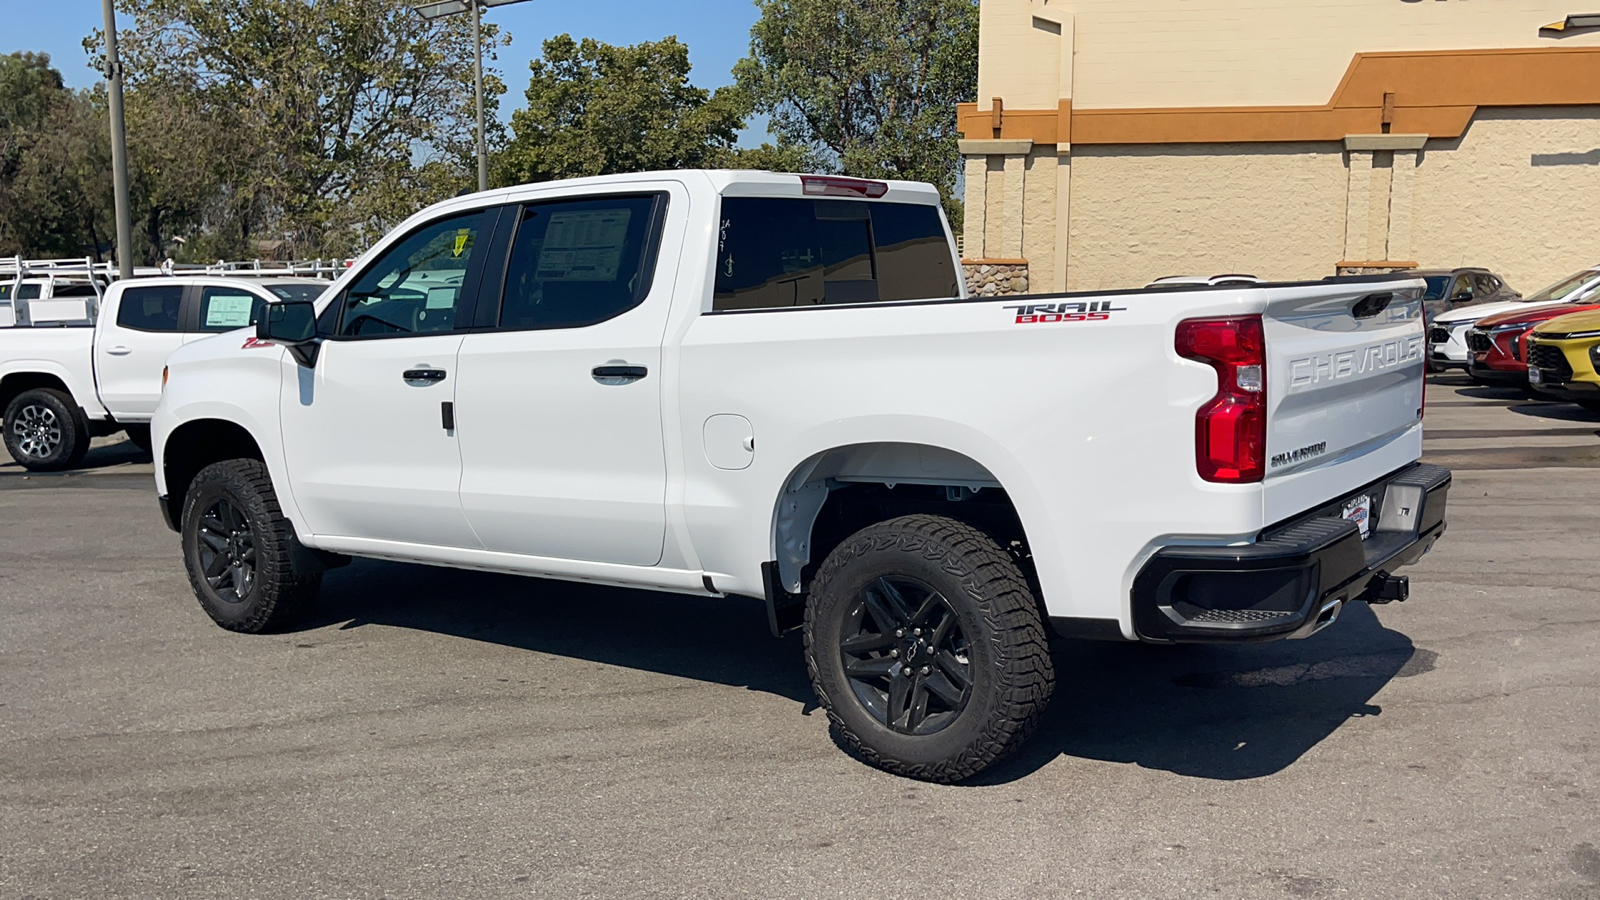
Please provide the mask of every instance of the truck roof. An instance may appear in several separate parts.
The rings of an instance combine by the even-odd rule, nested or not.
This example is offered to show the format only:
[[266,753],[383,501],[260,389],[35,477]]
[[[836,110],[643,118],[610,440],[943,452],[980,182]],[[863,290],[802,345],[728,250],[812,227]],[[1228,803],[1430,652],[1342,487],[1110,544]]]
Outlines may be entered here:
[[760,170],[689,169],[639,172],[529,183],[464,195],[437,205],[444,206],[482,198],[518,196],[524,192],[571,188],[596,187],[654,181],[704,178],[718,194],[741,188],[770,189],[771,193],[779,195],[792,192],[799,197],[803,190],[803,179],[834,179],[860,181],[885,185],[898,201],[938,203],[938,190],[926,183],[902,180],[866,179],[837,175],[782,173]]

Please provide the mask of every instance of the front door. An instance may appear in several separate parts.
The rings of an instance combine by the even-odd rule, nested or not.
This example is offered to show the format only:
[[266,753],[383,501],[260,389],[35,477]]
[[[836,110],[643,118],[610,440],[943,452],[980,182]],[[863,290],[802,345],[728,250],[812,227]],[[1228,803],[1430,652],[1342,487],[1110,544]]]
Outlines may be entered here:
[[463,548],[480,548],[458,499],[462,456],[450,418],[458,387],[457,356],[464,332],[457,327],[457,312],[468,318],[481,260],[480,245],[487,243],[495,212],[473,211],[423,225],[390,246],[333,301],[339,309],[323,313],[331,325],[312,368],[303,367],[285,353],[281,400],[283,436],[289,475],[305,528],[316,535]]
[[[501,227],[515,226],[498,313],[485,319],[494,329],[468,334],[459,353],[458,413],[463,467],[461,495],[469,522],[487,549],[530,556],[643,566],[660,563],[666,528],[666,465],[662,429],[662,342],[676,269],[677,247],[659,248],[660,233],[680,234],[688,197],[674,192],[604,195],[529,204],[509,211]],[[675,228],[661,228],[670,202]],[[657,259],[671,260],[655,272]]]
[[147,421],[153,414],[161,396],[161,375],[166,358],[183,344],[186,338],[182,326],[182,302],[186,287],[175,283],[128,287],[122,292],[114,321],[102,325],[94,345],[96,381],[100,398],[113,417],[124,422]]

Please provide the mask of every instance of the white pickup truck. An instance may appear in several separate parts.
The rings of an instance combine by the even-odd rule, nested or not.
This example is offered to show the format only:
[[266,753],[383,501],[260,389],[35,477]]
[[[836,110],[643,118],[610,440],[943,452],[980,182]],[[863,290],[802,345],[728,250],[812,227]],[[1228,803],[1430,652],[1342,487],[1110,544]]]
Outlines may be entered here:
[[[186,343],[254,323],[265,302],[286,299],[306,300],[316,298],[329,284],[319,279],[188,276],[135,279],[115,282],[105,289],[96,314],[92,313],[94,293],[19,293],[20,325],[0,330],[0,421],[7,451],[16,462],[30,470],[47,471],[73,467],[83,459],[91,438],[124,430],[135,444],[150,449],[149,422],[159,400],[163,367],[169,354]],[[50,302],[51,317],[29,315],[43,298]],[[62,312],[68,302],[78,303],[78,313]]]
[[1420,463],[1424,348],[1420,279],[1388,278],[969,299],[935,190],[921,184],[765,173],[684,171],[546,183],[465,196],[422,211],[381,241],[315,303],[276,303],[257,327],[176,351],[154,425],[158,493],[202,608],[224,628],[249,632],[282,627],[319,589],[322,570],[356,556],[701,594],[763,597],[774,633],[802,626],[812,681],[839,734],[870,763],[912,777],[951,782],[979,772],[1026,737],[1053,690],[1047,634],[1156,642],[1242,642],[1307,636],[1333,622],[1347,602],[1405,599],[1407,581],[1393,571],[1420,558],[1442,534],[1450,472]]

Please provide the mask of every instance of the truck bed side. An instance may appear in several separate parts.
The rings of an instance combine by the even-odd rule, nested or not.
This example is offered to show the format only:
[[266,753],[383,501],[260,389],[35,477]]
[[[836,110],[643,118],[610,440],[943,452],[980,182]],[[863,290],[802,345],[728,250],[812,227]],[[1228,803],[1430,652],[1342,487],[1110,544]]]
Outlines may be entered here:
[[[752,560],[774,560],[773,505],[792,495],[798,469],[833,448],[867,444],[915,444],[934,470],[949,467],[938,451],[960,454],[1009,494],[1028,534],[1050,615],[1123,620],[1131,578],[1157,541],[1223,544],[1250,541],[1279,514],[1270,486],[1205,482],[1195,466],[1195,413],[1218,389],[1214,370],[1175,353],[1174,328],[1186,318],[1259,314],[1283,303],[1349,305],[1357,297],[1410,284],[1392,281],[1057,296],[704,313],[686,330],[677,377],[684,448],[686,520],[703,568],[742,593],[762,592]],[[1315,480],[1314,490],[1351,489],[1417,459],[1421,424],[1412,423],[1348,456],[1300,471],[1297,481]],[[711,464],[719,449],[705,445],[708,419],[729,414],[748,418],[755,448],[749,468],[731,472]],[[1317,347],[1329,353],[1365,346],[1366,335],[1342,334]],[[1292,436],[1268,432],[1272,450]],[[1420,320],[1395,327],[1421,334]],[[1268,362],[1280,369],[1290,361],[1280,353]]]

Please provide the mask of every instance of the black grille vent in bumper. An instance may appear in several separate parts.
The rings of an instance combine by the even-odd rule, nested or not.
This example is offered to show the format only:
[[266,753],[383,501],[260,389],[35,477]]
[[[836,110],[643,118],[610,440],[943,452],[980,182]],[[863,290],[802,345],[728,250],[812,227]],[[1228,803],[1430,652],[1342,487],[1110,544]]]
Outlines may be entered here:
[[1557,347],[1538,343],[1530,349],[1528,363],[1531,368],[1537,368],[1547,373],[1550,381],[1567,381],[1571,379],[1573,372],[1563,352]]
[[1434,327],[1429,330],[1428,340],[1430,343],[1439,344],[1448,343],[1450,339],[1450,334],[1449,330],[1441,327]]
[[1487,352],[1491,350],[1491,339],[1487,334],[1477,331],[1470,331],[1467,335],[1467,345],[1470,350],[1476,352]]

